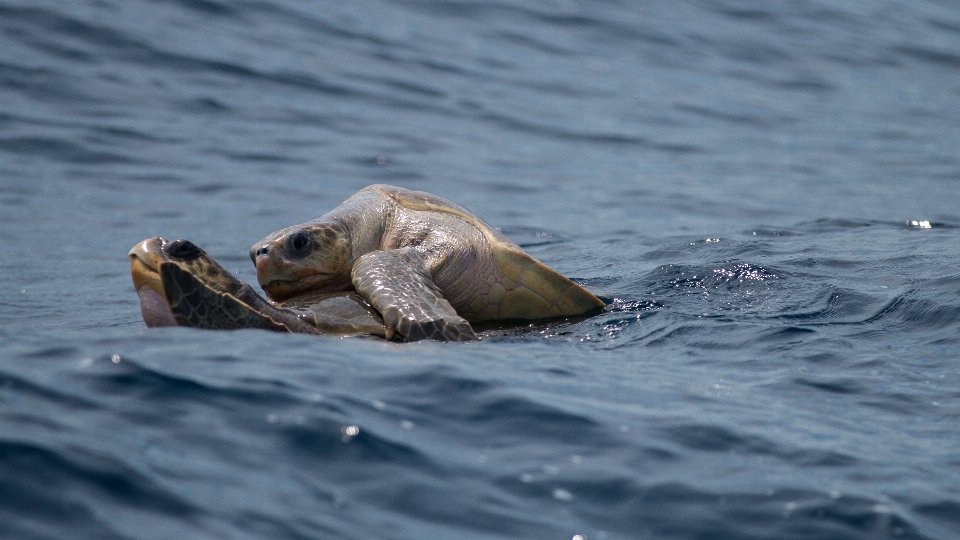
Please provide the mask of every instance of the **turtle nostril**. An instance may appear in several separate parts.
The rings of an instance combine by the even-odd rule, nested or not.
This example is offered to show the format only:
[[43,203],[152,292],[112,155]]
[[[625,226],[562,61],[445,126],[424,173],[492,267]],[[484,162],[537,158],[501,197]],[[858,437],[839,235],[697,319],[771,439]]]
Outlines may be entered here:
[[256,257],[265,256],[269,253],[269,246],[263,245],[265,246],[262,246],[256,250]]

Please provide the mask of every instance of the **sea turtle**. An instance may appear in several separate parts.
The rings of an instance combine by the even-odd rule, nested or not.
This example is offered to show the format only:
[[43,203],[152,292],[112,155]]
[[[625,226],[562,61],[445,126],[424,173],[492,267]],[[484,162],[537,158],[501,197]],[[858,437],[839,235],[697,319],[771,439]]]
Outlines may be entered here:
[[459,205],[432,194],[386,185],[372,185],[358,192],[330,212],[313,221],[276,231],[254,245],[250,252],[261,287],[270,298],[279,302],[308,291],[356,291],[381,314],[387,327],[412,340],[426,338],[459,340],[475,338],[470,322],[544,319],[580,315],[603,308],[604,303],[585,289],[530,256],[508,238]]
[[367,334],[389,338],[396,335],[384,326],[379,314],[355,292],[309,293],[293,297],[282,303],[272,304],[261,297],[247,284],[235,278],[204,251],[187,240],[168,241],[158,237],[145,240],[134,246],[129,252],[133,282],[141,301],[142,318],[149,327],[178,325],[217,329],[259,328],[277,331],[320,334],[349,335]]

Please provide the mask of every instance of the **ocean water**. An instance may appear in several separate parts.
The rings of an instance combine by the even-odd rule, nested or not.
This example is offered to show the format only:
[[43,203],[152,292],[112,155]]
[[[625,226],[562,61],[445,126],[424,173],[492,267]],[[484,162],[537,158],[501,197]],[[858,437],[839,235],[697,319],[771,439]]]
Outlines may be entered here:
[[[960,8],[950,1],[473,1],[285,2],[278,0],[0,0],[0,539],[261,539],[950,539],[960,537]],[[256,281],[246,250],[269,232],[317,217],[372,182],[433,192],[468,207],[540,259],[610,302],[609,310],[593,318],[537,324],[468,343],[388,343],[371,339],[144,328],[130,279],[126,250],[145,237],[189,238],[247,281]]]

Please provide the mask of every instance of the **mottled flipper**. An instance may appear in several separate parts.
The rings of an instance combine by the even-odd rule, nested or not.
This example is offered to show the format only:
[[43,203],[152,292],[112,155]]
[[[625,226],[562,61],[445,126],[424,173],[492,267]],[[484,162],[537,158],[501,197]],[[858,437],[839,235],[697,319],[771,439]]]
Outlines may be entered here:
[[207,329],[219,329],[226,330],[254,328],[285,332],[291,332],[287,326],[257,312],[247,304],[228,294],[221,293],[212,289],[196,279],[193,275],[179,268],[176,264],[164,263],[158,267],[166,296],[175,319],[179,325]]
[[372,251],[360,257],[353,267],[352,278],[355,289],[381,313],[386,326],[404,336],[407,340],[414,341],[428,338],[447,341],[463,341],[477,339],[468,321],[460,317],[433,282],[429,272],[417,252],[407,249]]

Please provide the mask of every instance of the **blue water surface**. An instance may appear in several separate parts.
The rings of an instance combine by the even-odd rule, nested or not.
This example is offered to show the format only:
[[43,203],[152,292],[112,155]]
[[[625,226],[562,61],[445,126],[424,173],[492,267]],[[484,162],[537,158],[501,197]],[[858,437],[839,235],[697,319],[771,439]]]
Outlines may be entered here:
[[[33,539],[415,539],[953,539],[960,535],[960,6],[940,1],[467,1],[284,2],[279,0],[0,0],[0,538]],[[373,182],[433,192],[464,205],[543,261],[611,303],[602,315],[483,334],[479,342],[395,344],[371,339],[144,328],[129,276],[127,249],[145,237],[190,238],[249,283],[256,280],[246,250],[266,233],[319,216]]]

